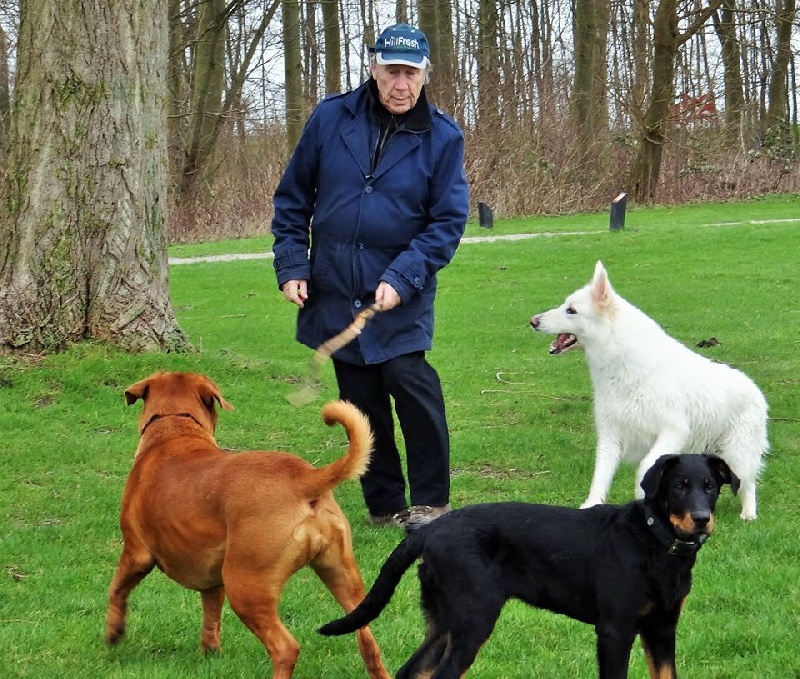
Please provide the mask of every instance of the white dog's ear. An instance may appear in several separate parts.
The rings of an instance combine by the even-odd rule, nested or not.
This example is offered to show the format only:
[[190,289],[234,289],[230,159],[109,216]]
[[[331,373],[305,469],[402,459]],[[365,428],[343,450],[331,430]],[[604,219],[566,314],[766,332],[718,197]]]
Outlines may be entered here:
[[601,261],[598,260],[596,264],[594,274],[591,285],[593,301],[599,305],[607,304],[610,300],[613,291],[610,284],[607,273]]

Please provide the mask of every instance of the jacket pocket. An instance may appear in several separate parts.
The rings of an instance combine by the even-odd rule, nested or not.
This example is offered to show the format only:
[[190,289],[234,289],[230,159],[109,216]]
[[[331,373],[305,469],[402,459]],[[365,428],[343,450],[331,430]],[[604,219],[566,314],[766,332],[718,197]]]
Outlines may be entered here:
[[349,297],[352,289],[352,262],[350,256],[350,248],[342,244],[319,243],[316,247],[312,247],[311,254],[311,277],[310,282],[311,290],[319,294],[341,297]]

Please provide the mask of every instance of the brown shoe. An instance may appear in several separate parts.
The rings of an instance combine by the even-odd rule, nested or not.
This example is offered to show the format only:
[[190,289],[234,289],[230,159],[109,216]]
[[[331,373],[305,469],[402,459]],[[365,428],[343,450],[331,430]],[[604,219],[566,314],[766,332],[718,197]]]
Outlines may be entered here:
[[411,532],[420,528],[428,524],[443,515],[451,512],[451,506],[449,503],[442,506],[418,505],[411,506],[410,514],[405,524],[405,531]]
[[392,513],[383,515],[369,515],[369,523],[374,526],[389,526],[404,527],[410,515],[409,509],[403,509]]

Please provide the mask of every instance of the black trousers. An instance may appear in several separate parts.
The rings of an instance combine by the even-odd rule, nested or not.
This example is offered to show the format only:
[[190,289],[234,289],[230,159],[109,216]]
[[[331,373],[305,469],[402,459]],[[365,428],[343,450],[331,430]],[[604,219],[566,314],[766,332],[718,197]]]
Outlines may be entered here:
[[[350,401],[368,416],[375,438],[375,445],[368,471],[361,479],[363,495],[370,514],[377,516],[392,513],[412,505],[446,505],[449,501],[450,480],[449,457],[449,435],[440,380],[436,371],[427,361],[424,352],[415,352],[375,365],[354,365],[337,360],[333,361],[341,399]],[[392,401],[404,438],[410,503],[406,499],[406,485],[402,470],[400,454],[396,445]]]

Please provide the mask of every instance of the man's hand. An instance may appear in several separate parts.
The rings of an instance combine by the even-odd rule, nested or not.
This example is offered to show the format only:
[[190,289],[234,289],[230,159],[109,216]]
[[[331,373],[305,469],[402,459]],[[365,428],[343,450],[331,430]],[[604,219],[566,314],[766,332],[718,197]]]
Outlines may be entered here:
[[304,306],[304,301],[308,299],[307,288],[307,280],[289,280],[283,284],[281,288],[286,299],[301,308]]
[[402,304],[402,300],[394,288],[384,281],[380,281],[375,294],[375,302],[381,305],[381,311],[388,311]]

